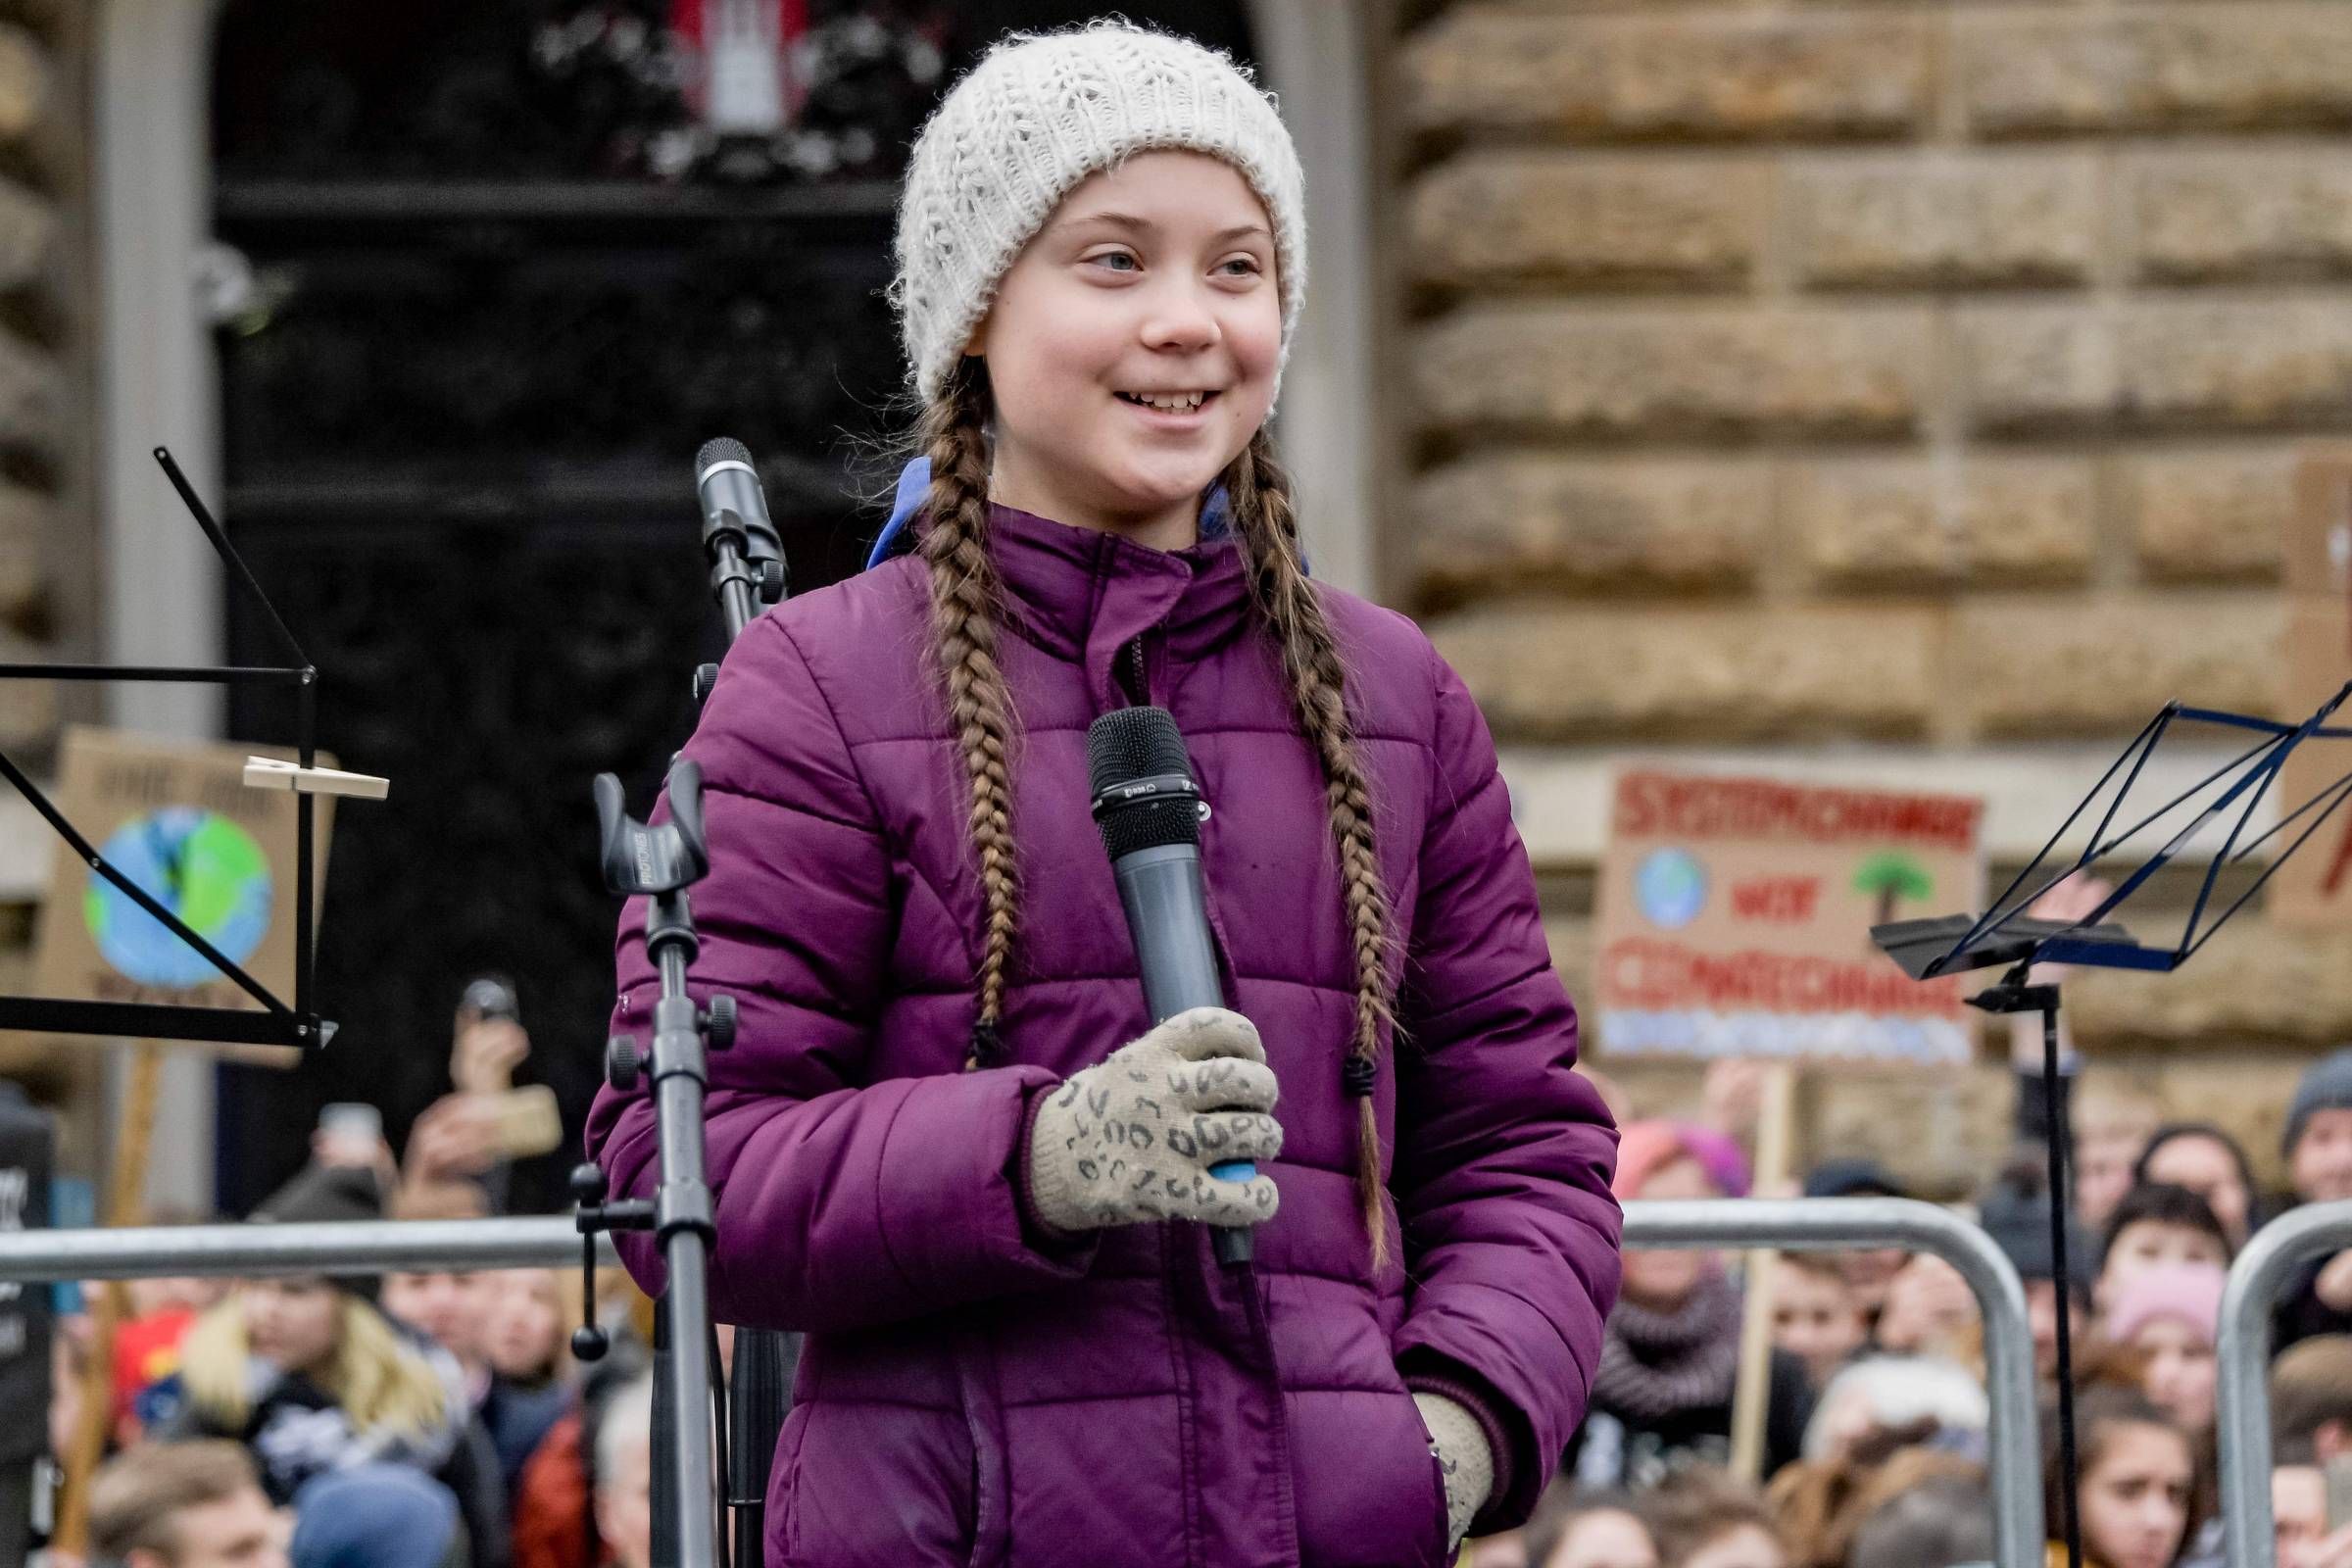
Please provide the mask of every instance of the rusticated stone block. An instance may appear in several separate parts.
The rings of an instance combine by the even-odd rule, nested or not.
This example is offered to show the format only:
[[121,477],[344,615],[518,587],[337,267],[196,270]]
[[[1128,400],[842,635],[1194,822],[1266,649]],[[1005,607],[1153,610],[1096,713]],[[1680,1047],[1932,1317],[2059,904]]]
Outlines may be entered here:
[[1424,592],[1442,598],[1542,585],[1577,587],[1654,585],[1692,588],[1741,581],[1751,573],[1771,494],[1767,466],[1763,462],[1730,459],[1690,461],[1588,460],[1528,455],[1475,457],[1438,469],[1419,480],[1413,495],[1415,564]]
[[1800,282],[1820,286],[1915,286],[2081,282],[2095,264],[2099,229],[2100,170],[2092,154],[1965,154],[1907,152],[1814,159],[1798,165],[1786,175],[1793,269]]
[[47,498],[17,486],[0,484],[0,625],[12,624],[22,626],[33,618],[48,586],[45,535],[50,524],[51,504]]
[[1819,435],[1896,435],[1908,432],[1918,416],[1928,369],[1929,318],[1920,308],[1886,306],[1835,311],[1712,307],[1622,310],[1476,308],[1438,321],[1417,335],[1413,371],[1422,416],[1432,426],[1595,437],[1780,431]]
[[2113,332],[2089,305],[2070,303],[1965,308],[1955,319],[1955,391],[1970,427],[1981,431],[2032,433],[2105,422],[2114,417],[2121,400]]
[[[54,740],[59,721],[58,681],[10,680],[0,682],[0,748],[46,746]],[[55,657],[52,649],[0,631],[0,662],[32,662]]]
[[2144,571],[2159,578],[2276,578],[2281,566],[2282,538],[2294,509],[2294,452],[2286,447],[2248,451],[2226,449],[2191,453],[2164,452],[2134,457],[2122,463],[2118,496],[2120,510]]
[[62,368],[47,355],[19,339],[0,333],[0,443],[42,452],[54,451],[60,439],[65,396]]
[[1973,308],[1957,321],[1959,395],[1970,426],[1981,431],[2032,434],[2115,423],[2147,428],[2293,429],[2352,422],[2352,314],[2330,299],[2228,302],[2139,300],[2113,312],[2078,302]]
[[1478,609],[1431,622],[1430,635],[1462,674],[1499,735],[1510,741],[1592,742],[1615,738],[1694,737],[1717,741],[1838,734],[1913,735],[1924,731],[1934,700],[1937,616],[1933,611],[1834,606],[1787,609],[1517,604]]
[[2010,1148],[2014,1102],[2013,1080],[2005,1068],[1988,1059],[1958,1068],[1938,1068],[1929,1077],[1895,1068],[1859,1069],[1847,1064],[1803,1075],[1803,1099],[1810,1112],[1806,1148],[1813,1162],[1833,1155],[1876,1158],[1919,1196],[1940,1199],[1974,1198]]
[[2079,734],[2135,730],[2175,698],[2201,707],[2270,712],[2280,696],[2280,606],[2273,593],[2248,592],[2120,595],[2054,605],[2041,596],[1992,597],[1968,601],[1959,607],[1952,631],[1957,670],[1954,695],[1983,734],[2061,738]]
[[2226,153],[2160,153],[2132,160],[2127,182],[2133,211],[2133,271],[2144,279],[2200,281],[2332,276],[2352,272],[2352,174],[2339,150],[2262,149]]
[[1581,286],[1662,283],[1708,288],[1743,279],[1760,246],[1769,191],[1769,166],[1733,158],[1601,159],[1565,153],[1490,152],[1457,159],[1425,174],[1411,190],[1407,220],[1415,270],[1423,280],[1456,288],[1546,281]]
[[14,140],[24,136],[37,124],[49,108],[53,87],[51,66],[42,44],[33,33],[20,26],[0,22],[0,139]]
[[[2190,962],[2169,977],[2087,969],[2068,979],[2067,1000],[2075,1030],[2105,1049],[2266,1041],[2325,1046],[2352,1039],[2352,932],[2306,931],[2276,926],[2249,909],[2221,929]],[[2183,922],[2154,914],[2131,922],[2144,943],[2177,943]]]
[[1916,16],[1684,14],[1585,17],[1476,6],[1451,11],[1410,38],[1400,55],[1406,122],[1419,128],[1624,138],[1902,135],[1921,125],[1928,101],[1930,28]]
[[1786,513],[1815,573],[1838,586],[1934,585],[1968,579],[2077,581],[2087,571],[2095,546],[2095,483],[2090,464],[2080,459],[1982,458],[1946,466],[1911,460],[1808,463],[1792,471],[1783,499]]
[[2100,130],[2282,126],[2352,123],[2352,11],[2335,3],[2285,3],[2234,5],[2176,4],[2118,10],[2000,10],[1963,20],[1957,34],[1958,73],[1969,128],[1977,134],[1999,135]]

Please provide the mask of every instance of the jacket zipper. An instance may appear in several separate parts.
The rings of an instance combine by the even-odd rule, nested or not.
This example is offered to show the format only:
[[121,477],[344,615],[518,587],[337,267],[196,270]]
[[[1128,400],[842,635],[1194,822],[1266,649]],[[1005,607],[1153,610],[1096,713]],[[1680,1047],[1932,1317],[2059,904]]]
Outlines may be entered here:
[[1139,634],[1127,646],[1131,676],[1130,698],[1132,706],[1143,706],[1148,704],[1149,698],[1143,635]]

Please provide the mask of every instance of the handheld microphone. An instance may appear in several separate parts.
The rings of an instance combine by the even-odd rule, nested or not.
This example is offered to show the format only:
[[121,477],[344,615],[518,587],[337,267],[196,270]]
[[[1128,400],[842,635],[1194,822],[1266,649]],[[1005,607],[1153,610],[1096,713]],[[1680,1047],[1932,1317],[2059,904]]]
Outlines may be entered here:
[[785,596],[786,574],[780,537],[769,516],[764,494],[747,447],[729,437],[706,441],[695,458],[696,485],[702,509],[703,543],[732,640],[753,616],[752,601],[773,605]]
[[[1137,706],[1102,714],[1088,729],[1088,755],[1092,809],[1108,855],[1136,949],[1149,1009],[1154,1024],[1193,1007],[1227,1005],[1210,938],[1199,853],[1200,824],[1206,811],[1173,715],[1159,707]],[[1248,1262],[1253,1252],[1250,1227],[1218,1227],[1214,1239],[1217,1257],[1228,1266]],[[1253,1161],[1224,1161],[1209,1168],[1213,1178],[1246,1182],[1256,1175]]]

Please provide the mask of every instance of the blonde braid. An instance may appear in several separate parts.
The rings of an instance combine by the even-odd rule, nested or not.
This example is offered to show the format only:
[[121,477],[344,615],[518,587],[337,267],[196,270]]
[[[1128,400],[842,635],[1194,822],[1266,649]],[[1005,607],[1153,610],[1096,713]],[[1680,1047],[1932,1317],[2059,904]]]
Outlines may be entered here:
[[929,520],[919,545],[929,577],[932,636],[944,678],[951,729],[960,749],[972,791],[968,825],[984,897],[986,924],[978,980],[979,1009],[965,1065],[967,1070],[991,1065],[1000,1057],[1006,978],[1018,917],[1010,783],[1011,699],[997,658],[998,578],[986,548],[989,466],[985,421],[989,402],[984,370],[967,358],[924,414],[919,439],[930,460],[932,480],[922,509]]
[[1330,625],[1300,561],[1289,480],[1262,426],[1229,470],[1228,487],[1238,535],[1250,563],[1251,596],[1276,635],[1300,729],[1316,753],[1325,780],[1331,829],[1337,848],[1356,971],[1355,1018],[1345,1081],[1359,1100],[1357,1184],[1375,1273],[1389,1260],[1377,1119],[1371,1088],[1378,1065],[1381,1026],[1395,1023],[1389,995],[1390,908],[1376,858],[1369,789],[1345,705],[1345,673]]

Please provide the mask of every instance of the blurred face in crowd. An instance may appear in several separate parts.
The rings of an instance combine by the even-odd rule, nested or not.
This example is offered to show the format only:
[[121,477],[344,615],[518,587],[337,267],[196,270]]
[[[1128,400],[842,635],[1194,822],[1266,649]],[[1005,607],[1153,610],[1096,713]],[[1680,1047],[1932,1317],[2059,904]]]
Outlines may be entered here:
[[2230,1262],[2222,1243],[2207,1230],[2161,1220],[2141,1220],[2126,1225],[2116,1236],[2106,1254],[2097,1285],[2101,1303],[2110,1302],[2121,1285],[2151,1267],[2173,1264],[2207,1264],[2225,1270]]
[[639,1440],[622,1446],[616,1474],[599,1479],[595,1500],[597,1525],[618,1568],[647,1568],[651,1561],[650,1443]]
[[1677,1568],[1787,1568],[1788,1556],[1776,1540],[1762,1526],[1742,1524],[1717,1537],[1684,1558]]
[[142,1547],[131,1549],[124,1558],[125,1568],[288,1568],[290,1526],[259,1489],[249,1487],[224,1498],[178,1509],[169,1525],[174,1548],[168,1558]]
[[2214,1348],[2187,1321],[2176,1316],[2158,1316],[2141,1325],[2130,1343],[2147,1357],[2143,1388],[2149,1398],[2187,1430],[2198,1433],[2211,1431],[2214,1420],[2218,1365]]
[[430,1337],[470,1368],[482,1360],[482,1333],[490,1290],[484,1274],[443,1273],[388,1274],[383,1284],[382,1304],[389,1313]]
[[2289,1155],[2289,1178],[2297,1197],[2308,1203],[2352,1198],[2352,1109],[2327,1108],[2311,1113]]
[[1636,1517],[1620,1509],[1606,1508],[1587,1512],[1573,1519],[1546,1561],[1535,1568],[1658,1568],[1659,1558],[1646,1527]]
[[1818,1389],[1865,1340],[1863,1315],[1841,1272],[1831,1262],[1826,1269],[1800,1266],[1785,1258],[1773,1275],[1774,1344],[1804,1361],[1810,1381]]
[[1882,1249],[1846,1252],[1836,1254],[1844,1273],[1856,1308],[1867,1317],[1883,1309],[1891,1284],[1910,1259],[1910,1254],[1900,1250]]
[[2033,1280],[2024,1282],[2038,1377],[2047,1378],[2055,1376],[2058,1311],[2061,1299],[2067,1300],[2073,1315],[2070,1328],[2078,1339],[2085,1330],[2085,1314],[2080,1302],[2051,1280]]
[[2189,1133],[2171,1137],[2150,1155],[2145,1175],[2146,1181],[2180,1186],[2203,1198],[2235,1243],[2242,1245],[2246,1238],[2252,1198],[2236,1159],[2227,1145],[2208,1135]]
[[2110,1213],[2134,1183],[2133,1171],[2146,1140],[2135,1131],[2124,1132],[2108,1131],[2097,1135],[2085,1134],[2078,1138],[2073,1171],[2078,1214],[2094,1231],[2102,1227]]
[[[1628,1250],[1623,1254],[1622,1295],[1639,1306],[1665,1312],[1681,1305],[1715,1266],[1715,1253]],[[1660,1166],[1641,1187],[1639,1197],[1644,1200],[1712,1199],[1724,1196],[1697,1162],[1684,1156]]]
[[2080,1480],[2079,1500],[2084,1554],[2106,1568],[2169,1568],[2182,1544],[2193,1480],[2192,1460],[2186,1439],[2171,1429],[2135,1423],[2117,1424],[2107,1431]]
[[2273,1472],[2272,1487],[2277,1568],[2333,1568],[2341,1543],[2330,1541],[2327,1515],[2326,1476],[2317,1466],[2282,1466]]
[[250,1353],[290,1372],[312,1372],[323,1364],[335,1349],[338,1335],[341,1301],[336,1290],[323,1279],[267,1279],[248,1283],[242,1291],[242,1307]]
[[556,1365],[564,1330],[562,1298],[554,1271],[546,1269],[515,1269],[484,1275],[487,1303],[481,1334],[482,1355],[493,1370],[512,1379],[537,1379],[549,1375]]

